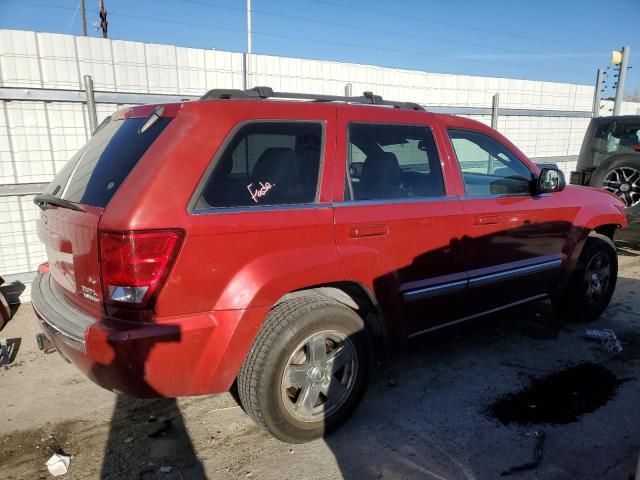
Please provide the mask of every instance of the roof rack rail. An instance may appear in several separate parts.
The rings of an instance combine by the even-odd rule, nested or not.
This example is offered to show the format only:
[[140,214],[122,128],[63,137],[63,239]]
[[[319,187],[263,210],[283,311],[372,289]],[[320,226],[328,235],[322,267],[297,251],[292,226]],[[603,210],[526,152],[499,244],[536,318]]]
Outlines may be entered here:
[[411,102],[401,102],[385,100],[380,96],[367,91],[361,96],[345,96],[323,95],[287,92],[274,92],[270,87],[258,86],[248,90],[232,89],[214,89],[210,90],[199,99],[203,100],[226,99],[257,99],[276,98],[285,99],[308,100],[319,102],[343,102],[359,104],[378,105],[383,105],[420,111],[426,110],[421,105]]

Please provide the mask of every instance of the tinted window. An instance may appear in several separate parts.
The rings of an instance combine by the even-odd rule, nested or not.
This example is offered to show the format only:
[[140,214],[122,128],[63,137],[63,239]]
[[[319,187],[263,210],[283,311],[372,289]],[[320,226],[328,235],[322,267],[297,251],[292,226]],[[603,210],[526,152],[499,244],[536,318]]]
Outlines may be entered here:
[[245,125],[236,133],[218,159],[211,175],[206,183],[196,208],[257,206],[262,205],[309,203],[314,202],[317,193],[321,154],[322,136],[322,125],[318,123],[290,122],[258,122]]
[[431,131],[427,127],[407,125],[355,124],[349,126],[349,141],[347,153],[348,170],[345,200],[368,200],[436,197],[443,196],[445,192],[439,157]]
[[524,164],[501,143],[489,136],[476,132],[453,129],[449,129],[449,135],[452,143],[462,172],[467,195],[478,196],[509,194],[522,194],[530,192],[530,183],[532,179],[532,173]]
[[90,140],[67,164],[58,174],[45,191],[72,202],[104,208],[142,156],[165,128],[171,119],[167,118],[160,118],[142,133],[138,132],[147,119],[139,119],[115,120],[107,119]]
[[640,124],[627,124],[616,121],[615,122],[603,124],[597,128],[595,135],[591,143],[591,153],[593,156],[593,162],[591,167],[596,168],[605,160],[610,157],[617,154],[636,153],[640,150]]

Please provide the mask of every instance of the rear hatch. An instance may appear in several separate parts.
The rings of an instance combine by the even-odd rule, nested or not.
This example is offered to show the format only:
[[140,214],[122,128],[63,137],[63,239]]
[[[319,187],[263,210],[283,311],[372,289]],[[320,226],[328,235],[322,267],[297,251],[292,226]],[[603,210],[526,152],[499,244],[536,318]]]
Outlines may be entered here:
[[43,194],[36,196],[34,201],[43,211],[37,223],[38,235],[45,246],[49,264],[49,269],[55,285],[68,300],[98,319],[105,315],[99,263],[99,220],[109,202],[143,155],[166,127],[177,110],[177,105],[136,107],[118,112],[105,120],[87,144],[73,157],[48,186]]

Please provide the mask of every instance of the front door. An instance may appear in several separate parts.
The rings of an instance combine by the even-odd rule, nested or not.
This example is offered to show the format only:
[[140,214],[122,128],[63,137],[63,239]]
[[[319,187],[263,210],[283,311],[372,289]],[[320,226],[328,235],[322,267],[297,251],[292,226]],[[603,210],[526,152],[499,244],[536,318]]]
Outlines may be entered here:
[[[397,112],[406,115],[396,123],[381,123],[376,117],[378,108],[340,112],[338,120],[337,169],[336,184],[345,188],[336,195],[335,218],[337,247],[345,278],[362,280],[372,291],[380,303],[393,333],[403,337],[455,319],[466,282],[463,261],[462,241],[465,231],[464,214],[458,197],[448,192],[445,186],[438,148],[430,125],[424,123],[424,114],[416,114],[417,123],[411,123],[411,112]],[[384,109],[383,118],[388,122],[392,112]]]
[[468,315],[477,314],[545,295],[551,290],[558,276],[564,257],[562,252],[565,238],[570,228],[570,213],[559,207],[552,194],[532,195],[531,183],[534,176],[528,166],[499,141],[485,133],[460,129],[448,129],[448,134],[460,167],[466,194],[461,200],[465,212],[468,238],[465,247],[466,258],[465,262],[469,279],[469,304],[472,308]]

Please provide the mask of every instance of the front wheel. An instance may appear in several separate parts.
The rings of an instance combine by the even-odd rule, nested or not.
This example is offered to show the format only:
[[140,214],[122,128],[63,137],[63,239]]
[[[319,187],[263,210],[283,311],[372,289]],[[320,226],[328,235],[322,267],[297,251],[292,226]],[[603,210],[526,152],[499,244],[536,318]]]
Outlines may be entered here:
[[597,319],[607,307],[615,289],[618,269],[617,256],[612,240],[603,235],[595,234],[587,238],[575,268],[567,285],[561,293],[552,299],[553,306],[565,319],[575,322],[589,322]]
[[238,376],[238,390],[243,407],[255,421],[280,440],[293,443],[301,443],[320,437],[341,425],[353,412],[364,394],[368,381],[370,357],[370,347],[362,319],[356,312],[346,306],[326,297],[311,295],[292,299],[276,305],[265,321]]

